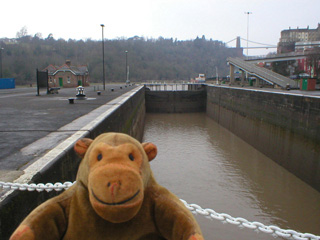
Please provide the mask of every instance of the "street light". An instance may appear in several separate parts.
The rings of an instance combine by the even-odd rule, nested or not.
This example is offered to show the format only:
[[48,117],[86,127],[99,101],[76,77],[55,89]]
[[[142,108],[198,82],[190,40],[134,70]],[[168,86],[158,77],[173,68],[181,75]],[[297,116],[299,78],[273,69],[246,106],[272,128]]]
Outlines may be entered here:
[[104,24],[99,25],[102,27],[102,47],[103,63],[103,90],[105,90],[105,70],[104,55]]
[[2,66],[2,50],[5,48],[0,48],[0,80],[3,76],[2,71],[3,73]]
[[129,79],[129,78],[128,74],[129,76],[128,71],[128,51],[127,50],[125,51],[126,55],[126,83],[128,83]]
[[248,49],[249,35],[249,15],[253,13],[251,12],[245,12],[246,15],[247,13],[247,57],[248,55]]
[[[249,46],[248,48],[249,38],[249,15],[253,13],[251,12],[245,12],[246,15],[247,13],[247,56],[248,58],[248,54]],[[246,79],[248,79],[248,72],[246,72]]]

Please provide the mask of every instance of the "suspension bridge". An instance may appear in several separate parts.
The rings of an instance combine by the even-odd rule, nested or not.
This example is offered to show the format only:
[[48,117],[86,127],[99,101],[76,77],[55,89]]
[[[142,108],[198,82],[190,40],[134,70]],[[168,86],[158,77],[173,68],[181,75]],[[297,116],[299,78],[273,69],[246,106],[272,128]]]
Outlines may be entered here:
[[[227,42],[226,43],[226,44],[230,44],[232,42],[236,41],[236,48],[249,49],[262,49],[277,48],[277,45],[268,44],[264,43],[261,43],[242,38],[239,36],[237,36],[237,37]],[[245,41],[249,43],[259,45],[257,46],[253,46],[241,47],[241,40]]]
[[[269,54],[265,56],[239,56],[236,58],[228,58],[227,61],[230,66],[230,83],[233,84],[235,80],[234,73],[235,68],[241,69],[242,73],[242,82],[249,75],[273,85],[277,86],[283,89],[295,88],[299,87],[297,82],[287,77],[281,75],[265,68],[259,67],[253,63],[264,62],[274,62],[295,60],[299,59],[303,59],[307,57],[307,54],[304,52],[289,52],[291,53],[277,54]],[[236,41],[236,49],[250,49],[267,48],[265,49],[274,48],[278,46],[269,44],[261,43],[244,39],[239,36],[225,43],[228,44],[231,42]],[[241,40],[260,45],[261,46],[255,47],[241,47]],[[256,85],[259,83],[256,81]]]

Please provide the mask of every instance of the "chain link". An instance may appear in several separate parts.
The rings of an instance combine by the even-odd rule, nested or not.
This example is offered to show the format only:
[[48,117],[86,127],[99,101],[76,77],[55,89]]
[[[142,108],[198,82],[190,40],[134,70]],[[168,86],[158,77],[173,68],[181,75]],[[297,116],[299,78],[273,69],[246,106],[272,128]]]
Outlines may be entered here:
[[14,183],[4,182],[0,182],[0,188],[7,189],[5,190],[13,189],[11,190],[30,191],[36,191],[40,192],[45,191],[49,192],[54,190],[55,191],[61,191],[65,189],[67,189],[72,186],[75,182],[68,182],[62,183],[58,182],[54,184],[50,183],[45,184],[41,183],[37,184],[26,184]]
[[215,219],[220,221],[229,223],[241,227],[245,227],[253,230],[257,230],[275,236],[279,236],[287,239],[306,240],[320,240],[320,236],[316,236],[312,234],[308,233],[300,233],[290,229],[286,230],[280,228],[276,226],[267,226],[259,222],[250,222],[243,218],[238,217],[238,218],[231,217],[230,215],[223,213],[218,213],[211,209],[202,209],[199,205],[195,204],[188,204],[185,200],[180,199],[189,210],[212,219]]
[[[243,218],[239,217],[235,218],[225,213],[218,213],[211,209],[204,209],[196,204],[188,204],[184,199],[180,199],[184,204],[191,212],[199,214],[208,218],[217,220],[241,227],[247,228],[260,231],[264,233],[270,234],[276,237],[279,236],[287,239],[302,240],[320,240],[320,236],[318,236],[308,233],[300,233],[289,229],[285,230],[273,225],[267,226],[259,222],[250,222]],[[11,190],[32,191],[36,191],[40,192],[45,191],[49,192],[54,190],[59,191],[70,188],[75,182],[68,182],[62,183],[58,182],[54,184],[50,183],[45,184],[41,183],[37,184],[24,184],[4,182],[0,182],[0,188],[7,190],[13,189]]]

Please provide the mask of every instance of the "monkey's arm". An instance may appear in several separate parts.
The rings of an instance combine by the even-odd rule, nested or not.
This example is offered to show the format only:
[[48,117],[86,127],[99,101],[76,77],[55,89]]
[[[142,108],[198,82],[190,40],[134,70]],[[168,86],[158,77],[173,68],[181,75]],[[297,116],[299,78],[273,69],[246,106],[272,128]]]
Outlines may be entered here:
[[57,240],[61,239],[65,231],[67,226],[67,222],[65,214],[66,209],[64,207],[65,201],[61,202],[53,201],[56,199],[54,198],[42,204],[35,209],[28,215],[11,236],[10,240],[39,240],[37,239]]
[[157,227],[160,232],[166,239],[171,240],[203,240],[202,234],[200,228],[192,214],[177,197],[165,189],[161,189],[160,193],[158,195],[155,199],[155,218]]

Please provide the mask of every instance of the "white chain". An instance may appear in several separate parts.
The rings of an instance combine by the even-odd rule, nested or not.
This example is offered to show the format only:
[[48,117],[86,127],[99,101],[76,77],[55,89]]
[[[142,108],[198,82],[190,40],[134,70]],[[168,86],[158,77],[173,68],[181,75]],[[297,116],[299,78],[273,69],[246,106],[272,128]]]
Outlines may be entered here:
[[[249,222],[248,220],[239,217],[235,218],[227,214],[223,213],[218,213],[211,209],[202,209],[199,205],[195,204],[188,204],[184,199],[180,199],[189,210],[195,213],[197,213],[206,217],[239,226],[240,227],[245,227],[253,230],[257,230],[265,233],[270,234],[276,237],[279,236],[287,239],[304,240],[320,240],[320,236],[318,236],[308,233],[300,233],[289,229],[285,230],[273,225],[267,226],[259,222]],[[49,192],[54,190],[57,191],[61,191],[68,188],[72,186],[75,182],[70,182],[60,183],[58,182],[54,184],[50,183],[44,184],[41,183],[37,184],[25,184],[2,182],[0,180],[0,188],[7,189],[26,191],[39,191],[37,192],[45,191]]]
[[45,191],[49,192],[54,190],[57,191],[61,191],[65,189],[67,189],[72,186],[75,182],[68,182],[62,183],[58,182],[54,184],[50,183],[45,184],[41,183],[37,184],[26,184],[14,183],[4,182],[0,182],[0,188],[7,189],[7,190],[11,189],[13,190],[17,190],[26,191],[24,190],[31,191],[39,191],[37,192]]
[[241,217],[235,218],[227,214],[223,213],[218,213],[211,209],[202,209],[199,205],[195,204],[188,204],[185,200],[180,199],[190,211],[194,212],[212,219],[215,219],[220,221],[229,223],[241,227],[245,227],[254,230],[256,230],[276,236],[278,236],[289,239],[304,240],[320,240],[320,236],[316,236],[312,234],[306,233],[300,233],[290,229],[286,230],[280,228],[276,226],[267,226],[259,222],[251,222]]

